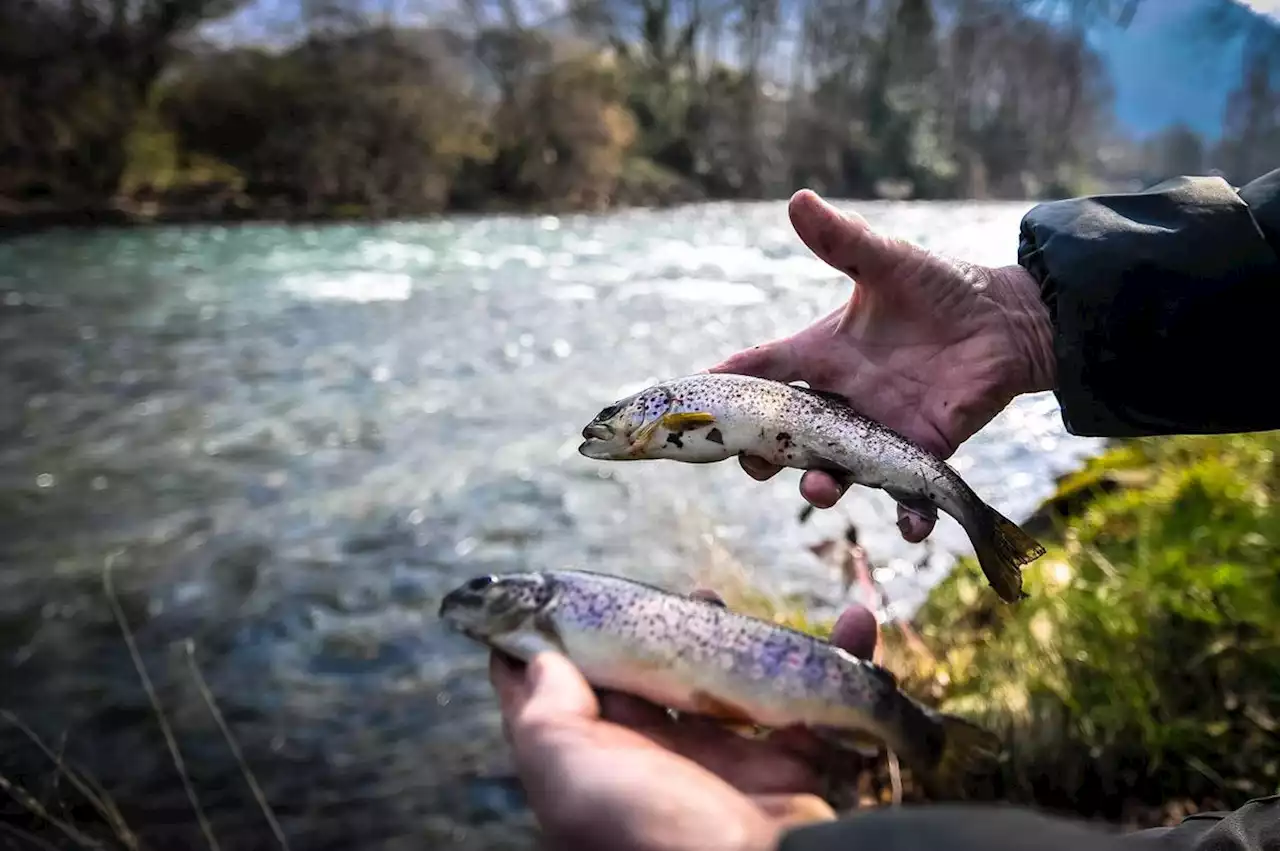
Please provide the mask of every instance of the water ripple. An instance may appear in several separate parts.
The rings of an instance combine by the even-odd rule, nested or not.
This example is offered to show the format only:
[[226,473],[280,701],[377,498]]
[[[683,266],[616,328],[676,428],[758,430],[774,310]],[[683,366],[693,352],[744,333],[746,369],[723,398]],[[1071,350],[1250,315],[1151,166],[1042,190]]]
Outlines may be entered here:
[[[116,553],[123,601],[202,787],[218,790],[221,822],[255,848],[262,827],[173,647],[194,638],[203,669],[284,821],[303,847],[397,848],[425,833],[460,847],[530,847],[518,797],[500,779],[507,769],[480,650],[438,628],[434,608],[447,588],[480,571],[583,566],[686,586],[720,547],[776,591],[799,592],[827,611],[842,604],[839,579],[806,548],[854,519],[897,612],[909,612],[967,541],[950,519],[939,522],[934,555],[900,540],[885,495],[856,489],[841,508],[798,524],[797,472],[758,484],[732,465],[600,465],[575,454],[578,429],[601,406],[657,378],[698,370],[745,346],[797,330],[847,297],[849,282],[812,256],[792,233],[781,203],[711,205],[595,216],[462,218],[382,225],[200,227],[44,235],[0,243],[0,497],[0,643],[5,701],[53,741],[76,728],[67,748],[150,823],[164,825],[183,811],[143,696],[101,595],[100,571],[106,554]],[[960,449],[955,462],[976,490],[1000,510],[1019,517],[1048,492],[1052,478],[1097,445],[1065,434],[1052,396],[1024,397]],[[1013,263],[1022,205],[877,203],[859,207],[874,226],[980,263]],[[39,762],[16,743],[0,761],[0,773],[31,777]]]

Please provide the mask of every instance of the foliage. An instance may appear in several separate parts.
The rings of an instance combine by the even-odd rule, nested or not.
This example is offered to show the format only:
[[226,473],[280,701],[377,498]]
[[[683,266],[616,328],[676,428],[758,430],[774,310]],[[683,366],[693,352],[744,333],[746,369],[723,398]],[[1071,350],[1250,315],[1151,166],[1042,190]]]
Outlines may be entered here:
[[933,593],[915,619],[919,631],[941,661],[926,680],[914,684],[945,708],[981,719],[1007,735],[1010,760],[999,781],[1009,798],[1116,818],[1125,803],[1157,804],[1178,796],[1233,807],[1249,797],[1277,792],[1280,779],[1273,743],[1280,717],[1280,521],[1280,433],[1258,435],[1174,438],[1125,442],[1064,483],[1068,489],[1087,486],[1109,471],[1128,473],[1129,486],[1107,491],[1080,505],[1063,523],[1060,543],[1026,570],[1028,598],[1013,608],[993,600],[975,563],[966,560]]
[[127,165],[127,143],[134,120],[154,84],[178,52],[179,42],[204,20],[229,13],[243,0],[120,0],[110,3],[34,1],[0,4],[0,164],[0,195],[17,199],[107,197],[116,190]]
[[311,212],[352,205],[380,216],[429,212],[441,207],[464,157],[483,155],[482,126],[457,89],[423,46],[394,30],[310,40],[283,55],[251,50],[215,54],[190,65],[164,91],[162,108],[186,151],[200,152],[230,164],[245,176],[249,195]]
[[727,0],[574,0],[562,14],[534,24],[521,4],[465,0],[426,4],[412,26],[342,0],[318,5],[288,0],[278,9],[297,21],[281,40],[201,42],[202,26],[238,9],[263,15],[266,0],[127,0],[110,4],[33,0],[0,8],[0,202],[106,208],[148,201],[161,214],[307,217],[420,215],[450,209],[601,208],[621,204],[660,204],[705,198],[780,197],[803,185],[841,197],[1008,198],[1062,197],[1219,167],[1237,184],[1265,172],[1280,138],[1273,48],[1280,28],[1218,0],[1212,26],[1242,37],[1246,59],[1238,89],[1226,106],[1225,137],[1213,146],[1183,126],[1142,142],[1112,138],[1110,80],[1085,36],[1088,27],[1128,23],[1138,0]]
[[468,0],[431,5],[424,25],[390,20],[348,3],[292,5],[297,29],[269,45],[236,38],[216,45],[193,38],[199,26],[241,6],[262,14],[259,0],[137,0],[119,5],[121,27],[105,26],[103,6],[34,0],[0,16],[0,199],[102,204],[143,200],[179,205],[204,196],[226,198],[235,214],[310,217],[349,212],[372,216],[416,215],[448,209],[565,207],[591,210],[622,203],[662,203],[709,197],[777,197],[804,183],[841,196],[1019,197],[1072,192],[1097,170],[1093,151],[1109,105],[1105,75],[1079,29],[1044,22],[1013,0],[730,0],[575,0],[561,17],[533,25],[519,5]]

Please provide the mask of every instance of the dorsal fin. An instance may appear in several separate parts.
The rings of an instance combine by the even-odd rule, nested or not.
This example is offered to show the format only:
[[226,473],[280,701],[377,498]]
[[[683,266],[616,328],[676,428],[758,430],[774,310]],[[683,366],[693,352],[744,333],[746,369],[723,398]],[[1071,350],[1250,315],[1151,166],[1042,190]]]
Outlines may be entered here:
[[869,659],[863,659],[833,644],[851,664],[856,666],[866,673],[883,681],[892,689],[899,690],[899,683],[897,677],[891,670],[880,665]]
[[792,384],[791,386],[798,390],[809,393],[840,405],[847,408],[854,409],[848,398],[841,394],[833,391],[819,389]]
[[889,669],[868,660],[862,660],[872,674],[878,676],[884,680],[895,689],[899,689],[899,682],[895,674]]

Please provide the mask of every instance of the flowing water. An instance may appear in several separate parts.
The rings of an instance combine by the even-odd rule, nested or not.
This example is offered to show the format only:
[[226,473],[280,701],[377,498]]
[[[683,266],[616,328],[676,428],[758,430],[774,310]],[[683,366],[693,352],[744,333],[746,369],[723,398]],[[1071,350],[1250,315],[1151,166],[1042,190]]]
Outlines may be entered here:
[[[197,847],[196,819],[103,590],[105,564],[184,759],[186,771],[224,848],[277,847],[191,670],[195,662],[295,848],[529,847],[529,823],[508,770],[481,651],[438,627],[434,612],[443,591],[480,571],[580,566],[688,587],[715,546],[746,567],[768,591],[800,594],[820,614],[842,604],[840,576],[806,548],[855,521],[890,601],[885,616],[908,613],[968,542],[950,518],[940,520],[930,553],[897,537],[892,503],[880,493],[855,488],[844,507],[799,522],[798,472],[755,483],[731,462],[712,466],[595,463],[576,455],[579,429],[603,405],[650,380],[700,369],[737,349],[798,329],[846,298],[849,282],[810,255],[794,234],[781,201],[560,218],[494,217],[364,226],[258,226],[45,233],[0,244],[0,703],[108,788],[150,847]],[[1066,436],[1052,396],[1024,397],[960,449],[953,462],[984,499],[1019,519],[1096,443]],[[879,228],[979,263],[1012,263],[1023,204],[874,204],[858,207]],[[101,821],[26,737],[0,722],[0,772],[87,831]]]

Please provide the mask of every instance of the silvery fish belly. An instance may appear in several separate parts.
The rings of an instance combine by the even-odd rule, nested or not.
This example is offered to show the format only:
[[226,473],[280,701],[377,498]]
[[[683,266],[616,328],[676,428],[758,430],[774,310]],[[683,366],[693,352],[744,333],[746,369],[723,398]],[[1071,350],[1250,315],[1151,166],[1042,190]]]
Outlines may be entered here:
[[725,721],[775,728],[802,726],[835,743],[864,743],[868,737],[884,742],[916,768],[946,779],[975,753],[995,746],[989,734],[962,719],[939,713],[901,692],[891,672],[813,636],[731,611],[719,605],[618,577],[582,571],[553,571],[477,577],[447,594],[439,614],[451,626],[479,642],[526,661],[543,650],[564,653],[594,686],[632,694],[663,706]]
[[579,452],[590,459],[613,461],[663,459],[694,463],[713,463],[748,453],[784,467],[823,470],[844,481],[882,490],[913,510],[934,516],[939,509],[955,519],[965,531],[990,585],[1008,603],[1023,598],[1021,567],[1045,553],[1044,548],[1016,524],[985,503],[949,464],[896,432],[855,412],[841,396],[781,382],[748,376],[718,373],[693,375],[660,383],[605,407],[584,427]]

